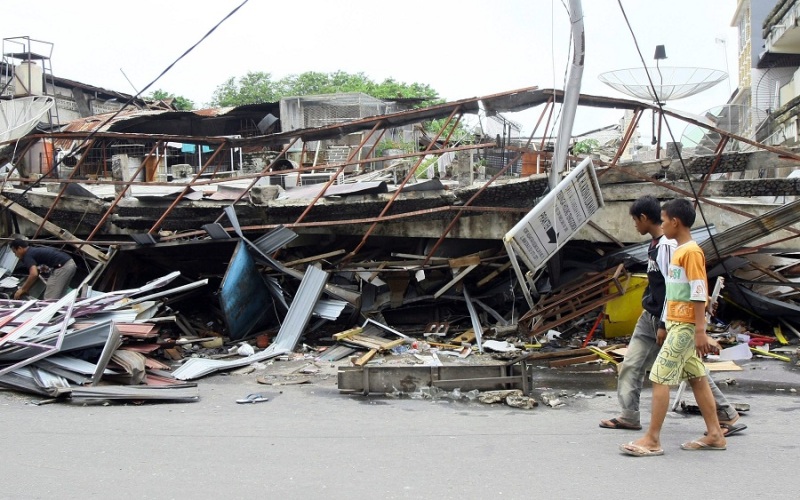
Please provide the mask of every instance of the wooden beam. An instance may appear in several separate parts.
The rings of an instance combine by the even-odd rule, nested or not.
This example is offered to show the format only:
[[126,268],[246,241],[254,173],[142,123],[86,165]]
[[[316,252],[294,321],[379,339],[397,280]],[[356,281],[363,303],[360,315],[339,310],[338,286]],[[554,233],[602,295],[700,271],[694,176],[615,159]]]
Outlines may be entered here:
[[470,272],[476,268],[478,264],[474,264],[467,267],[467,268],[461,271],[449,282],[443,287],[434,294],[434,298],[438,298],[453,286],[459,282]]
[[555,368],[573,365],[583,363],[589,362],[596,361],[600,359],[597,354],[589,354],[589,355],[567,358],[560,359],[548,362],[549,368]]
[[512,264],[510,260],[498,268],[477,282],[477,287],[481,287],[492,280],[497,276],[509,268]]
[[481,263],[480,255],[476,254],[470,255],[453,259],[449,259],[448,262],[451,268],[459,268],[476,265],[475,266]]
[[364,365],[372,359],[377,353],[377,349],[370,349],[368,352],[353,362],[354,365],[359,367]]
[[[81,239],[66,230],[48,221],[33,212],[4,196],[0,196],[0,205],[35,224],[39,225],[45,230],[51,234],[62,240],[69,241],[79,240]],[[87,243],[82,244],[70,242],[76,249],[90,258],[98,262],[105,262],[107,259],[107,255],[96,248]]]
[[333,338],[338,341],[352,336],[361,334],[363,330],[361,327],[356,327],[351,329],[350,329],[333,335]]
[[285,263],[284,264],[285,266],[290,267],[301,264],[325,259],[331,257],[346,253],[344,249],[339,250],[330,252],[313,256],[308,257]]

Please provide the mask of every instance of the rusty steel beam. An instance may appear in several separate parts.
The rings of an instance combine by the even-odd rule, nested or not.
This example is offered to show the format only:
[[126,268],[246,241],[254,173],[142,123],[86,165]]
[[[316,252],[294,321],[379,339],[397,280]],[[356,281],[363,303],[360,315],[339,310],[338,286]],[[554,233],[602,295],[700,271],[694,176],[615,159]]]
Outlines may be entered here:
[[[474,200],[478,198],[493,182],[507,171],[520,157],[522,153],[519,153],[514,157],[497,173],[484,184],[464,205],[466,207],[470,206]],[[459,211],[455,215],[426,257],[424,264],[428,264],[446,237],[455,226],[460,218],[463,212]],[[549,116],[552,116],[553,105],[553,99],[551,98],[543,110],[528,140],[525,145],[525,148],[528,148],[537,130],[549,108],[550,108]]]
[[[116,207],[124,196],[125,192],[130,188],[130,180],[117,195],[98,223],[86,239],[87,243],[89,241],[99,232],[103,225],[111,215]],[[143,161],[131,177],[132,179],[137,177],[145,166]],[[151,153],[162,143],[156,142],[150,152]],[[124,172],[123,177],[124,179]]]
[[[416,173],[416,169],[421,163],[425,155],[422,155],[412,168],[409,169],[409,173],[398,187],[379,215],[380,218],[386,214],[393,203],[402,191],[403,188],[410,179]],[[425,151],[427,153],[431,152],[433,146],[457,114],[459,114],[459,119],[448,134],[445,143],[449,140],[450,136],[455,129],[460,119],[460,106],[456,106],[439,131],[429,144]],[[362,239],[355,249],[342,260],[346,262],[353,258],[366,243],[368,238],[378,223],[375,221],[367,231]]]
[[[284,157],[291,147],[300,139],[296,138],[286,144],[282,150],[262,171],[237,197],[232,201],[231,205],[235,205],[237,203],[243,198],[245,193],[249,192],[250,190],[264,174],[272,175],[274,172],[270,173],[270,169],[280,158]],[[224,211],[214,221],[218,223],[224,215]]]
[[[189,183],[187,183],[181,192],[170,205],[167,209],[148,231],[149,235],[157,230],[181,200],[182,197],[188,193],[188,192],[194,184],[206,170],[217,157],[224,148],[217,148],[211,156],[202,167],[195,175]],[[143,167],[146,162],[142,162]]]
[[[327,190],[335,181],[338,176],[350,163],[355,156],[383,123],[378,121],[370,131],[370,132],[363,137],[357,148],[354,149],[343,163],[335,172],[316,196],[312,200],[297,219],[294,223],[299,223],[303,220],[320,198],[322,198]],[[377,144],[377,139],[367,154],[368,157],[375,148]],[[383,129],[378,139],[382,138],[385,133]]]
[[721,140],[717,145],[714,152],[715,158],[709,170],[703,177],[703,181],[700,187],[697,192],[697,196],[701,196],[707,185],[709,181],[711,176],[714,172],[721,162],[722,158],[722,154],[727,143],[729,139],[727,136],[722,136]]
[[[608,168],[613,168],[629,175],[665,188],[689,198],[696,199],[704,203],[741,216],[749,218],[754,218],[758,216],[752,214],[711,200],[707,198],[699,196],[695,197],[693,193],[664,182],[646,176],[628,168],[617,165],[612,165]],[[800,231],[791,227],[785,227],[784,230],[800,235]]]
[[[38,237],[46,222],[48,222],[50,216],[68,188],[68,184],[63,184],[58,194],[55,199],[51,204],[41,222],[34,233],[33,238]],[[81,158],[76,166],[75,166],[68,179],[72,179],[78,171],[88,156],[84,154]],[[89,148],[93,147],[95,140],[91,139],[88,146]],[[57,165],[52,168],[57,168]]]
[[[509,207],[489,207],[477,206],[473,207],[455,206],[444,206],[410,212],[359,219],[344,219],[329,221],[303,222],[303,223],[270,224],[241,227],[242,231],[266,231],[281,226],[289,228],[302,228],[323,227],[343,225],[376,223],[385,222],[450,211],[465,211],[526,214],[530,209]],[[200,230],[183,232],[179,235],[163,236],[159,241],[167,241],[205,235],[206,231]],[[233,227],[225,227],[226,231],[232,231]]]

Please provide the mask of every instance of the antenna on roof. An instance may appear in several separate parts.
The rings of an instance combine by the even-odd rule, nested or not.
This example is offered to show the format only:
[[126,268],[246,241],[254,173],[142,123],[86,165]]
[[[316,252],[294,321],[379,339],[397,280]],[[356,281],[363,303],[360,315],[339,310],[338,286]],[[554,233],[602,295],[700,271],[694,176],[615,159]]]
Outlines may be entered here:
[[123,75],[128,82],[134,90],[135,94],[133,95],[137,95],[139,94],[139,90],[136,87],[127,76],[123,69],[121,67],[120,70]]

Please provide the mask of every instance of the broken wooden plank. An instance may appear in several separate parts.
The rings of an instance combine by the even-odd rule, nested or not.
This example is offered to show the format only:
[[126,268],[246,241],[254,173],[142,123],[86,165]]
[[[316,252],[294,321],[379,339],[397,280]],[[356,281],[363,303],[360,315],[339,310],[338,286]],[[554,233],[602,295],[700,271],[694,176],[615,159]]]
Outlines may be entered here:
[[352,363],[356,366],[363,366],[368,362],[377,354],[378,350],[376,349],[370,349],[368,352]]
[[551,368],[555,368],[590,362],[599,360],[600,358],[598,355],[593,353],[588,355],[582,356],[559,359],[549,362],[548,365]]
[[451,259],[448,260],[448,263],[451,268],[455,269],[472,266],[478,266],[481,262],[479,254],[473,254],[467,256]]
[[434,294],[434,298],[438,298],[453,286],[462,280],[464,277],[478,266],[478,264],[473,264],[460,271],[454,278]]
[[43,229],[58,238],[64,240],[91,259],[98,262],[105,262],[108,256],[104,253],[87,243],[74,243],[70,242],[82,240],[65,229],[64,229],[48,221],[33,212],[4,196],[0,194],[0,204],[7,209],[37,225],[41,225]]
[[510,268],[512,264],[510,260],[477,282],[476,286],[479,288],[491,281],[500,274]]
[[284,263],[284,266],[291,267],[298,265],[321,260],[340,255],[345,253],[344,248],[339,250],[330,252],[304,258]]
[[333,335],[333,338],[338,341],[352,336],[361,334],[363,330],[361,327],[356,327]]
[[463,333],[455,337],[450,340],[451,344],[456,344],[473,342],[476,338],[474,330],[468,329]]

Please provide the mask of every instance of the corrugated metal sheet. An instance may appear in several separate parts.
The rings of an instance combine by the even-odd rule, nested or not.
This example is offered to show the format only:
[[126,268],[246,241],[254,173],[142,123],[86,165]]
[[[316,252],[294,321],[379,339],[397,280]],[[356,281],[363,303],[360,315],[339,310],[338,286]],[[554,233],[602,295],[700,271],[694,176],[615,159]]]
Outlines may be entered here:
[[320,296],[329,277],[328,273],[316,266],[308,267],[274,342],[277,349],[292,351],[295,347],[309,320],[316,303]]
[[252,242],[254,245],[265,254],[270,254],[283,247],[298,237],[297,233],[281,225],[275,228]]
[[330,320],[334,320],[338,319],[345,306],[349,303],[345,301],[327,299],[319,299],[313,308],[313,313],[318,316]]
[[734,251],[777,230],[787,227],[800,221],[800,200],[796,200],[768,212],[760,216],[750,219],[743,223],[733,227],[714,237],[713,242],[709,239],[699,244],[709,261],[713,258],[724,258]]

